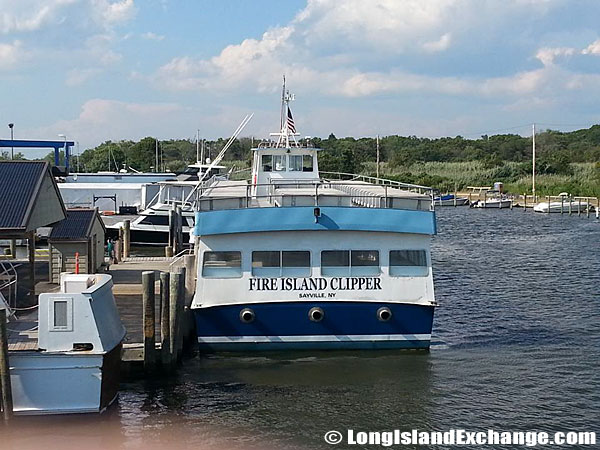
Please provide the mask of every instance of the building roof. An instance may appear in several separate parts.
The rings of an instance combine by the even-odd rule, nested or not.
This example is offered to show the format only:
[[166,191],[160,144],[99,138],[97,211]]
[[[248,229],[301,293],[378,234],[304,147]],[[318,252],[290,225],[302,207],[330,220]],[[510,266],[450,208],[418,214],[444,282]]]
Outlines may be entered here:
[[68,209],[66,218],[53,227],[48,239],[52,241],[61,240],[86,240],[91,236],[94,220],[97,218],[103,226],[102,221],[98,214],[96,209]]
[[[65,217],[64,205],[54,179],[50,174],[48,162],[40,161],[0,161],[0,234],[7,233],[22,233],[33,230],[41,226],[48,226]],[[43,205],[37,200],[41,196]]]

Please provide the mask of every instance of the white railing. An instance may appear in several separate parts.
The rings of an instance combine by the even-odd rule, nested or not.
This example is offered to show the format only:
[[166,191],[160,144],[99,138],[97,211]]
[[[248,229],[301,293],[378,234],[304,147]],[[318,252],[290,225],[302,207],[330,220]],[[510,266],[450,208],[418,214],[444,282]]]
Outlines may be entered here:
[[[360,183],[352,182],[340,182],[325,180],[280,179],[267,183],[253,185],[249,184],[219,185],[212,186],[197,196],[195,208],[202,211],[217,209],[234,209],[270,206],[275,207],[298,206],[335,206],[354,206],[370,208],[415,209],[421,210],[426,209],[433,210],[434,190],[425,186],[409,185],[389,180],[387,184]],[[215,207],[218,201],[221,206]],[[293,193],[296,188],[299,193]]]

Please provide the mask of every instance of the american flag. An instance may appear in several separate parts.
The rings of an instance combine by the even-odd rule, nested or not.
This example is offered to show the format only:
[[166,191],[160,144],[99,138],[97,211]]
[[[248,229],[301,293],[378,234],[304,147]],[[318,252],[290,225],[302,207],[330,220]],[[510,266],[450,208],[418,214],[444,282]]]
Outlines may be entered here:
[[296,133],[296,130],[294,122],[291,111],[288,106],[287,115],[287,126],[288,130],[292,133]]

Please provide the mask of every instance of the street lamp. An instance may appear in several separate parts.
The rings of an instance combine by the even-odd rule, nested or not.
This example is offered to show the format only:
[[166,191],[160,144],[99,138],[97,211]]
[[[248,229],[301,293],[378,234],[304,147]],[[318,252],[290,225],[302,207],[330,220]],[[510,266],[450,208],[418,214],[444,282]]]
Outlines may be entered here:
[[58,137],[64,139],[64,151],[65,163],[66,165],[67,155],[67,136],[64,134],[58,134]]
[[[11,134],[11,144],[13,144],[14,137],[13,132],[14,123],[9,123],[8,126],[10,130]],[[11,159],[14,159],[14,145],[11,145]]]

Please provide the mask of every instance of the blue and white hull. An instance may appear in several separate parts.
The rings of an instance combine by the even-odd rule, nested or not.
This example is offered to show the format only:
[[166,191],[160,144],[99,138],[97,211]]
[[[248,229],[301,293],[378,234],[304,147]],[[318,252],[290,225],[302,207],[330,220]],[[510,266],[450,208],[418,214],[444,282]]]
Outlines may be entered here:
[[[199,344],[202,351],[237,351],[339,349],[428,349],[430,345],[434,306],[396,303],[324,301],[320,302],[277,302],[206,307],[195,310],[196,324]],[[255,316],[251,323],[245,323],[240,320],[240,313],[245,308],[251,309]],[[324,317],[318,323],[309,319],[309,311],[313,308],[321,308]],[[376,314],[380,308],[388,308],[392,316],[386,321],[381,321]]]

